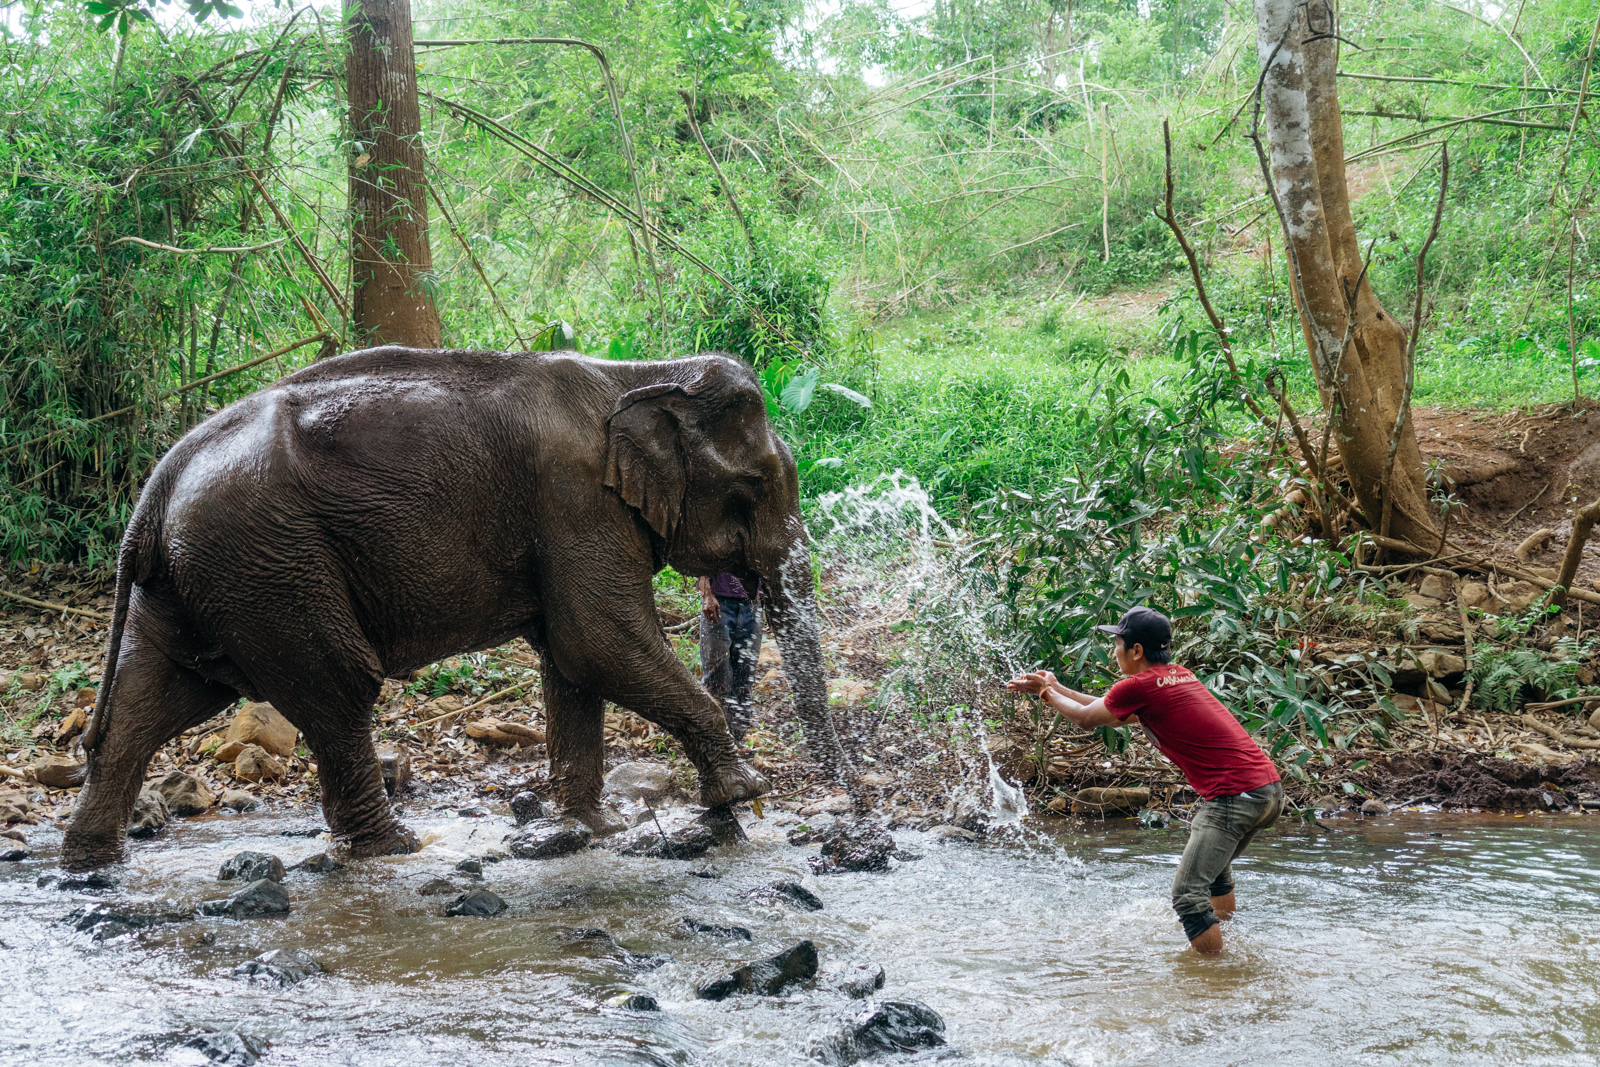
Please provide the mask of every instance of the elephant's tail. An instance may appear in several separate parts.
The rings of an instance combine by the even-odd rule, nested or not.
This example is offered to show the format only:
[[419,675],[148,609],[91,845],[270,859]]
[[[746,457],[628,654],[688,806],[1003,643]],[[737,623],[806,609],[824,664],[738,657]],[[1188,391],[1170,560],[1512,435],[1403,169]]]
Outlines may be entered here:
[[130,522],[119,551],[113,614],[104,668],[93,711],[83,735],[83,746],[86,753],[94,749],[107,728],[111,698],[129,607],[132,585],[152,577],[162,560],[159,532],[162,527],[171,476],[164,462],[153,476]]

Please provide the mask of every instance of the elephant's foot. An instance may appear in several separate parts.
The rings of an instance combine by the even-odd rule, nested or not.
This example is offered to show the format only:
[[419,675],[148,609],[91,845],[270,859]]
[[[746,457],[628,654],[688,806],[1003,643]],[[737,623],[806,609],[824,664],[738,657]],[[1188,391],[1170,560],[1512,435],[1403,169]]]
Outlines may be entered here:
[[396,822],[383,833],[350,838],[343,843],[343,852],[353,858],[361,858],[408,854],[420,851],[422,844],[416,835],[402,824]]
[[125,859],[125,834],[118,832],[110,835],[77,830],[70,826],[64,838],[59,864],[63,870],[75,873],[90,871],[120,863]]
[[563,814],[582,823],[591,830],[595,837],[606,837],[628,829],[627,823],[613,817],[601,806],[566,809]]
[[769,781],[748,764],[741,761],[735,761],[725,767],[712,771],[701,770],[700,803],[708,808],[718,808],[753,799],[770,791],[772,787]]

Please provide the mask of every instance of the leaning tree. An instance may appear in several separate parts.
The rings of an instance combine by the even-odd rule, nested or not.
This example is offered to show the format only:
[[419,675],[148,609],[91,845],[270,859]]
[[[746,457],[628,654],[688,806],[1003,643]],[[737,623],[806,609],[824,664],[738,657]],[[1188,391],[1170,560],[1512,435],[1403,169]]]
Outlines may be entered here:
[[1439,539],[1427,502],[1422,459],[1409,413],[1409,330],[1382,306],[1370,284],[1352,218],[1346,181],[1342,124],[1335,82],[1339,44],[1335,11],[1326,0],[1255,0],[1262,77],[1257,119],[1265,131],[1270,164],[1267,182],[1281,221],[1293,288],[1323,407],[1365,526],[1411,544],[1431,546]]

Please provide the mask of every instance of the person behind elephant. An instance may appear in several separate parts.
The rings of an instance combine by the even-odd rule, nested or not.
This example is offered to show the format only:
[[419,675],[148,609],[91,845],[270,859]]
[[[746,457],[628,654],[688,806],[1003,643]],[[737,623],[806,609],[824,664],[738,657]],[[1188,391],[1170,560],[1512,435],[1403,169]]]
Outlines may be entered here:
[[1173,882],[1172,902],[1192,947],[1201,954],[1214,955],[1222,950],[1220,920],[1230,918],[1237,906],[1231,866],[1261,830],[1275,823],[1284,808],[1284,794],[1277,768],[1234,717],[1187,668],[1170,663],[1171,626],[1167,616],[1149,607],[1134,607],[1115,625],[1096,628],[1115,637],[1114,656],[1123,678],[1100,698],[1066,688],[1048,670],[1025,674],[1007,683],[1010,690],[1038,695],[1049,706],[1084,729],[1121,724],[1141,724],[1167,758],[1177,765],[1202,801],[1192,821],[1190,836]]
[[730,733],[741,745],[753,722],[752,691],[755,671],[761,649],[762,629],[757,606],[761,594],[759,577],[748,592],[737,576],[724,571],[710,578],[702,577],[695,583],[703,601],[700,628],[700,649],[703,686],[723,707]]

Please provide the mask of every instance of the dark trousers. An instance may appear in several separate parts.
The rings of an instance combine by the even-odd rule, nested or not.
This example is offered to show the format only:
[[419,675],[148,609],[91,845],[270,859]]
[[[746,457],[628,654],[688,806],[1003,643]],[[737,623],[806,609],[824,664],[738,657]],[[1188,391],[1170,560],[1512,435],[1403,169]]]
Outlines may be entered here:
[[702,683],[710,694],[723,706],[729,729],[736,741],[742,741],[752,724],[753,714],[751,695],[762,639],[761,623],[754,603],[749,599],[718,596],[722,619],[714,623],[702,613],[700,620],[700,649],[702,669]]

